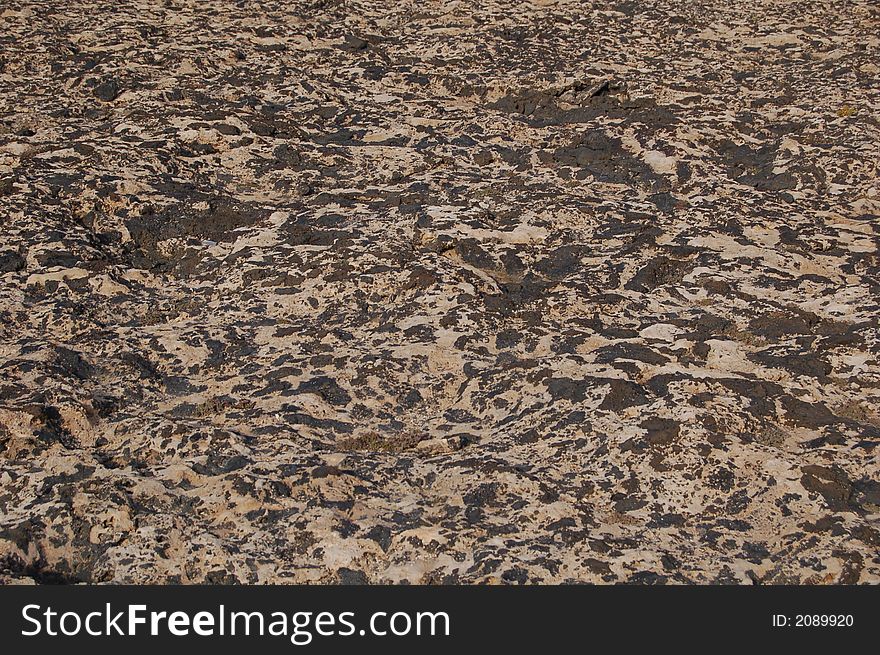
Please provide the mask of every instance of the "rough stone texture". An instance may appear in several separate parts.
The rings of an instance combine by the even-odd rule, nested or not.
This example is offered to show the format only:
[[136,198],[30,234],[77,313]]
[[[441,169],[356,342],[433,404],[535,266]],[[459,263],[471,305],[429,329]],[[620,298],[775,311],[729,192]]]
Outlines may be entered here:
[[5,582],[819,583],[880,582],[880,360],[880,190],[880,11],[872,0],[815,3],[782,1],[510,2],[31,2],[4,0],[0,12],[0,562]]

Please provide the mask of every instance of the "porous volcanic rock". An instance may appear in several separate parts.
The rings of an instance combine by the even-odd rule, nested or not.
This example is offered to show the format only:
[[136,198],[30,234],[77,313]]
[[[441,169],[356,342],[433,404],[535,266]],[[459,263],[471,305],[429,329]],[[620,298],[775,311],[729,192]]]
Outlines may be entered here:
[[880,582],[880,217],[880,13],[875,2],[795,3],[774,0],[457,2],[140,0],[123,3],[6,0],[0,8],[0,573],[4,582],[167,583],[831,583]]

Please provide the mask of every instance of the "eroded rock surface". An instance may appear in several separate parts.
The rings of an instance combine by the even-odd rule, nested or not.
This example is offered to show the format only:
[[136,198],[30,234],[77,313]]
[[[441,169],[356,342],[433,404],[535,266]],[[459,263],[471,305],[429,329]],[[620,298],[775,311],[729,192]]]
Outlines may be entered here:
[[194,2],[6,2],[0,9],[0,562],[4,581],[68,582],[845,583],[880,581],[880,334],[879,181],[880,11],[871,0],[832,3],[724,2]]

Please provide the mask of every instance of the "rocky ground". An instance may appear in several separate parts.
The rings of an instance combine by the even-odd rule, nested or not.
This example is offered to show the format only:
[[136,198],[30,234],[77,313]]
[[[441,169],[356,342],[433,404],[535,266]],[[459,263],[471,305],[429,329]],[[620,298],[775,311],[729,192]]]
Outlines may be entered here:
[[872,0],[805,2],[774,0],[571,2],[303,1],[3,2],[0,15],[0,580],[11,582],[803,583],[880,582],[880,183],[880,10]]

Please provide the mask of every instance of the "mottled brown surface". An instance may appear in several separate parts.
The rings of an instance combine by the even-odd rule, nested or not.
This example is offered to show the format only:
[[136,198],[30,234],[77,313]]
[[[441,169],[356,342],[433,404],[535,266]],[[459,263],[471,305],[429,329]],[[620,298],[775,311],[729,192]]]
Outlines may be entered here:
[[847,583],[880,581],[880,303],[880,148],[880,12],[874,2],[403,2],[4,2],[0,6],[0,573],[6,582],[156,582]]

